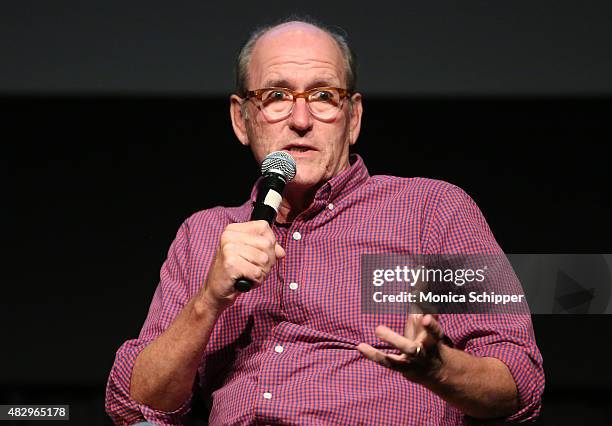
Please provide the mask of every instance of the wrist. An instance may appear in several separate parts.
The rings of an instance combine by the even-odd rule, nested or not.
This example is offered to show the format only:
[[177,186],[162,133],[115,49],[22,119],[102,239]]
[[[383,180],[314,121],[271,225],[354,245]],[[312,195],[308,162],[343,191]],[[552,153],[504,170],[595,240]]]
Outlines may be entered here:
[[453,349],[440,341],[437,348],[437,355],[434,367],[430,373],[431,381],[432,379],[435,383],[442,384],[448,382],[448,378],[451,373],[450,370],[451,366],[449,362],[450,356]]
[[220,303],[203,288],[198,294],[195,300],[193,307],[194,311],[198,318],[208,318],[216,320],[222,313],[225,309],[227,307]]

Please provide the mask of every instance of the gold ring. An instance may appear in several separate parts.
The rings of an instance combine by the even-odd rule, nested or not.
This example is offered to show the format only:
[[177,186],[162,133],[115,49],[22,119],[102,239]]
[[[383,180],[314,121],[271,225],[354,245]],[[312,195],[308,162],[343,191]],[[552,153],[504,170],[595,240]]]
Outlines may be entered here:
[[419,344],[416,349],[414,356],[417,357],[419,356],[422,349],[422,345],[420,344]]

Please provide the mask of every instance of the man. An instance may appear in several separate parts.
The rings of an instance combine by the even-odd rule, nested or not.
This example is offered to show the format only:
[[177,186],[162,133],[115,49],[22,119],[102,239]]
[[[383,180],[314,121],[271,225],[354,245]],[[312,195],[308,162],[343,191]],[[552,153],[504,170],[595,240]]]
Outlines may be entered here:
[[[379,317],[360,313],[359,265],[361,253],[501,253],[478,208],[461,189],[440,181],[369,176],[361,157],[348,155],[359,134],[363,109],[360,94],[355,91],[354,59],[343,38],[311,23],[292,21],[255,33],[241,51],[238,64],[238,94],[231,96],[230,112],[234,131],[242,144],[250,147],[258,163],[271,151],[288,150],[297,162],[297,175],[287,186],[275,225],[249,220],[251,201],[238,208],[216,208],[196,213],[184,223],[170,249],[148,317],[139,338],[125,343],[119,350],[107,386],[107,410],[116,423],[129,424],[145,419],[157,424],[180,424],[195,392],[212,398],[210,424],[461,424],[471,417],[523,420],[537,416],[543,385],[542,361],[534,341],[529,316],[426,315],[386,316],[382,325]],[[235,290],[234,281],[243,276],[255,282],[255,288],[244,295]]]

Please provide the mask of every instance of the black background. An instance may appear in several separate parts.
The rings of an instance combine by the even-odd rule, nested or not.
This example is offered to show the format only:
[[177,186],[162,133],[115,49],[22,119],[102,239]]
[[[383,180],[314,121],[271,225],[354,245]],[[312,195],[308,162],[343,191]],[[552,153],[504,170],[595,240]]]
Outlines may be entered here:
[[[4,268],[3,308],[0,314],[4,346],[0,377],[0,396],[5,403],[71,402],[74,423],[104,424],[102,401],[105,380],[116,350],[123,340],[137,336],[157,281],[159,267],[181,221],[196,210],[222,204],[237,205],[245,200],[258,171],[248,151],[234,140],[229,122],[227,99],[103,97],[49,98],[3,98],[0,105],[8,127],[3,159],[9,159],[9,197],[2,212],[9,240]],[[372,174],[437,177],[464,187],[480,206],[502,247],[509,253],[609,253],[611,234],[608,221],[612,211],[608,187],[611,175],[606,147],[612,134],[609,121],[612,99],[365,98],[364,129],[355,150],[365,158]],[[547,382],[542,422],[573,424],[585,418],[594,422],[607,420],[612,369],[608,360],[610,316],[535,316],[535,332],[544,357]]]
[[0,6],[0,92],[21,93],[110,93],[224,96],[233,88],[231,69],[237,49],[250,30],[292,13],[309,14],[348,33],[359,58],[361,89],[368,93],[388,96],[405,95],[454,95],[579,94],[612,93],[610,50],[612,5],[608,0],[515,0],[508,2],[438,0],[434,2],[385,0],[372,1],[328,0],[310,0],[306,2],[289,2],[285,0],[217,2],[185,0],[171,4],[163,0],[114,0],[79,2],[71,0],[21,0]]
[[[126,15],[66,8],[51,10],[72,26],[80,16],[81,35],[58,29],[43,47],[56,47],[53,40],[74,42],[57,61],[30,62],[41,53],[19,47],[39,47],[50,31],[42,31],[44,14],[27,14],[45,7],[26,2],[29,8],[3,17],[16,35],[30,34],[30,39],[1,39],[6,52],[0,103],[2,122],[2,164],[6,193],[1,210],[5,238],[2,275],[0,403],[71,403],[73,424],[109,424],[103,412],[104,384],[117,347],[125,340],[136,336],[144,319],[167,250],[181,222],[195,211],[217,205],[238,205],[245,200],[258,173],[250,154],[232,135],[228,110],[231,79],[218,81],[215,73],[231,76],[231,57],[205,61],[212,74],[190,73],[192,80],[149,66],[159,59],[158,50],[136,54],[115,41],[120,53],[106,70],[90,64],[83,69],[82,51],[98,52],[90,40],[108,40],[85,24],[98,15],[120,24]],[[418,28],[472,28],[458,43],[450,37],[406,39],[407,46],[426,46],[436,54],[412,57],[413,50],[404,50],[405,56],[428,63],[417,74],[395,53],[376,52],[383,25],[373,21],[379,40],[364,35],[363,9],[327,18],[356,34],[363,73],[364,111],[362,133],[355,150],[364,157],[371,174],[434,177],[462,186],[480,206],[502,248],[510,253],[607,253],[612,249],[609,145],[612,139],[611,59],[599,48],[612,40],[599,24],[608,14],[591,7],[573,11],[561,1],[558,16],[542,5],[483,10],[483,3],[472,2],[472,13],[445,7],[439,15],[405,6],[404,15],[414,22],[426,16]],[[609,420],[612,370],[610,359],[610,316],[534,316],[536,336],[544,359],[547,383],[541,424],[605,424]],[[133,23],[150,45],[173,46],[163,36],[178,34],[198,45],[174,27],[155,27],[144,15]],[[500,28],[511,58],[490,62],[493,45],[486,48],[485,28]],[[246,32],[225,19],[228,40],[208,41],[221,51],[234,52]],[[473,62],[443,69],[430,59],[458,49]],[[405,83],[396,92],[377,71],[396,64],[388,79]],[[400,19],[395,16],[386,30],[395,37],[409,37],[398,33]],[[514,71],[532,68],[534,57],[538,65],[536,74],[523,75]],[[189,56],[170,61],[188,70]],[[510,31],[516,21],[535,31]],[[33,26],[6,17],[32,17]],[[216,20],[202,18],[202,32]],[[499,16],[495,27],[486,12]]]

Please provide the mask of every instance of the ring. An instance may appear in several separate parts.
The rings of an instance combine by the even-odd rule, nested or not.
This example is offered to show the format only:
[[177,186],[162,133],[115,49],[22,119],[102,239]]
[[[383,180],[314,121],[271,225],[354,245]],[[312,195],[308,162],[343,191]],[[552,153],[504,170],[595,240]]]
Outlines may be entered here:
[[419,356],[422,349],[422,345],[420,344],[419,344],[416,349],[414,356],[417,357]]

